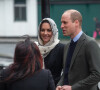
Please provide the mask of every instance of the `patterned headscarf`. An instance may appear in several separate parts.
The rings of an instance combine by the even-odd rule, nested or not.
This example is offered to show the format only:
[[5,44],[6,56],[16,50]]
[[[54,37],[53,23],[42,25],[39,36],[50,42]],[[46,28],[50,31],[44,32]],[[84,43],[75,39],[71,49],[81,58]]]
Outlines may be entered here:
[[[58,31],[57,26],[54,21],[50,18],[44,18],[41,22],[39,26],[38,40],[38,45],[41,53],[44,59],[47,55],[48,55],[53,48],[59,43],[58,35]],[[40,27],[42,22],[45,21],[46,19],[49,23],[51,27],[53,34],[49,42],[44,45],[43,46],[43,42],[41,38],[40,37]]]

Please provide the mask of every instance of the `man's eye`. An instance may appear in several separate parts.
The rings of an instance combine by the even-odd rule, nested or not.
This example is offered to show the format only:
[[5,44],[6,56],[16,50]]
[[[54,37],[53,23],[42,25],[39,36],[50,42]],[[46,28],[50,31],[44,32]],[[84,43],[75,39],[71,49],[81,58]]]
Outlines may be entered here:
[[65,24],[68,22],[63,22]]

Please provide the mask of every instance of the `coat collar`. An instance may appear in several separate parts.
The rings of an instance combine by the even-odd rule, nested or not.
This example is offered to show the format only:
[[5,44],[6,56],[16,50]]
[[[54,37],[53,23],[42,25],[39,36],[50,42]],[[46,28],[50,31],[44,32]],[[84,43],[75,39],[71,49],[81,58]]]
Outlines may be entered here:
[[72,57],[70,66],[69,71],[72,66],[79,51],[80,51],[81,47],[83,44],[86,37],[86,34],[84,32],[79,39],[77,43]]
[[[86,34],[84,32],[79,39],[78,41],[75,49],[72,57],[70,66],[69,70],[70,70],[73,64],[78,53],[81,48],[81,47],[83,44],[86,37]],[[65,69],[65,67],[66,59],[69,46],[70,43],[68,43],[65,47],[64,51],[65,49],[64,54],[64,61],[63,64]]]

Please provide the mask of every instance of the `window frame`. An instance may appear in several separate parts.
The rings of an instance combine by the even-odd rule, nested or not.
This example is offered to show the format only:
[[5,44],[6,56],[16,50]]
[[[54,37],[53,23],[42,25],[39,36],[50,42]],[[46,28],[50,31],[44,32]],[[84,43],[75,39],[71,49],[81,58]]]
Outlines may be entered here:
[[[25,1],[25,3],[15,3],[15,0],[14,1],[14,21],[27,21],[27,13],[26,0]],[[16,16],[17,11],[18,13]],[[24,9],[24,14],[23,12]],[[17,10],[18,8],[18,12]],[[23,17],[24,15],[24,19]]]

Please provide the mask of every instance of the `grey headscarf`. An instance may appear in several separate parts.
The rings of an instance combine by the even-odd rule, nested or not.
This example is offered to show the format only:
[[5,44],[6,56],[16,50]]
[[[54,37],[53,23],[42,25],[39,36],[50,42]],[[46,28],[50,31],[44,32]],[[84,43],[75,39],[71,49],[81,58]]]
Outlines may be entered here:
[[[41,53],[44,59],[47,55],[48,55],[53,48],[59,43],[58,35],[58,31],[57,26],[54,21],[50,18],[44,18],[41,22],[39,26],[38,40],[38,44],[40,45],[38,45]],[[41,23],[45,20],[47,20],[50,24],[53,34],[49,42],[44,45],[43,46],[43,42],[40,37],[40,27]]]

